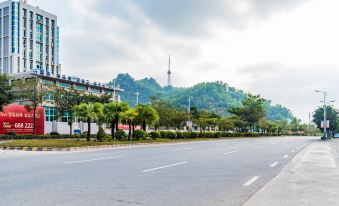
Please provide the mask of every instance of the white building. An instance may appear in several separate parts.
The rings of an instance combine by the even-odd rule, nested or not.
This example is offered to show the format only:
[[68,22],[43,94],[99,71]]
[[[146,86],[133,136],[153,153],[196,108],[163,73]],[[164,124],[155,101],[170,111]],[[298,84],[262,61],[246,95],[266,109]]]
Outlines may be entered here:
[[16,74],[26,72],[33,72],[34,70],[48,74],[53,76],[61,73],[61,67],[59,61],[59,28],[57,22],[57,16],[47,12],[37,7],[32,6],[26,3],[26,0],[9,0],[4,2],[0,3],[0,73],[11,74]]

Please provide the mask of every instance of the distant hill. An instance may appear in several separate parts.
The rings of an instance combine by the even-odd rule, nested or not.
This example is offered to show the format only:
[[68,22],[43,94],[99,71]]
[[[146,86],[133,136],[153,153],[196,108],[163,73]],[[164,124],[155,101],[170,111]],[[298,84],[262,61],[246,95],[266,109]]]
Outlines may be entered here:
[[[228,110],[229,108],[241,106],[243,98],[246,96],[246,93],[233,87],[231,87],[225,83],[221,82],[200,83],[192,87],[185,88],[167,87],[163,87],[153,78],[147,78],[139,80],[135,80],[130,74],[119,74],[116,79],[107,84],[113,85],[113,82],[125,90],[121,95],[121,100],[128,102],[130,106],[135,106],[136,102],[136,92],[140,92],[139,102],[145,104],[150,103],[150,98],[153,96],[160,96],[164,99],[170,101],[172,105],[179,107],[188,107],[188,99],[191,98],[191,105],[203,110],[208,110],[208,111],[223,115],[228,115]],[[268,99],[265,103],[265,107],[267,115],[267,119],[272,120],[292,120],[293,116],[290,110],[281,105],[273,105]]]

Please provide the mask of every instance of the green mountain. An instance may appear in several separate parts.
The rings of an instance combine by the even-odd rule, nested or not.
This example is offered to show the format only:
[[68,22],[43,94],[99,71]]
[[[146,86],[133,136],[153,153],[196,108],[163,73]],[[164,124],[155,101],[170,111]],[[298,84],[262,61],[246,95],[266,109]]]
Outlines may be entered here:
[[[208,111],[223,115],[228,115],[228,108],[237,107],[241,106],[243,99],[247,94],[241,90],[231,87],[227,83],[219,82],[201,83],[194,86],[186,88],[168,87],[163,87],[153,78],[147,78],[139,80],[136,80],[128,74],[120,74],[111,82],[107,84],[111,85],[116,84],[125,90],[121,95],[122,101],[126,101],[132,106],[136,106],[136,92],[140,93],[139,98],[139,102],[145,104],[150,103],[150,98],[154,96],[160,96],[164,99],[170,101],[172,105],[179,107],[188,107],[188,99],[191,98],[191,105],[196,107],[201,110],[208,110]],[[272,120],[292,120],[293,116],[290,110],[280,105],[273,105],[271,101],[267,100],[265,103],[265,107],[267,115],[267,119]]]

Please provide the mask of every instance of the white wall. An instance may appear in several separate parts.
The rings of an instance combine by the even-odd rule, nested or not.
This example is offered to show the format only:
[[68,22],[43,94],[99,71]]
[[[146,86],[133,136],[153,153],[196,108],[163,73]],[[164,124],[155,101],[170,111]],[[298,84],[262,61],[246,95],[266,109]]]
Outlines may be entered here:
[[[60,134],[68,134],[70,133],[69,128],[70,130],[68,123],[66,122],[45,122],[45,134],[48,134],[54,131],[58,132]],[[75,128],[76,129],[80,129],[83,132],[87,131],[88,125],[89,124],[85,123],[79,122],[81,123],[73,123],[73,132]],[[95,123],[91,123],[91,134],[97,134],[99,128],[97,124]],[[106,133],[110,135],[110,131],[109,127],[108,130],[104,124],[103,127],[104,128]]]

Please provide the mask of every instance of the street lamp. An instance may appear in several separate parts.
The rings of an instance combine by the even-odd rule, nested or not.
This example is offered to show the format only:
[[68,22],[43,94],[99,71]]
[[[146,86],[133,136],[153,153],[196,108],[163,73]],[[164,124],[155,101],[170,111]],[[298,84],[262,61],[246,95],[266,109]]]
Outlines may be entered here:
[[[315,92],[320,93],[324,94],[323,95],[324,100],[321,102],[325,103],[323,104],[324,114],[324,120],[323,124],[324,130],[324,134],[322,138],[324,140],[326,140],[327,136],[327,119],[326,108],[326,104],[330,102],[326,102],[327,92],[325,91],[315,90]],[[335,101],[330,101],[333,102]]]

